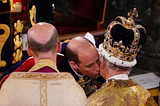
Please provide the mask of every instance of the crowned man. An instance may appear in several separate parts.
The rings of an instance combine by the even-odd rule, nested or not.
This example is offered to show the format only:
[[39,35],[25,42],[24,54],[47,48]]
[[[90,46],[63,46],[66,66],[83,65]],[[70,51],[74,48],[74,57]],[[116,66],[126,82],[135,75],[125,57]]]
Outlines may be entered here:
[[141,47],[141,45],[145,42],[147,38],[145,28],[140,25],[137,25],[134,23],[133,16],[138,15],[136,9],[135,9],[129,13],[130,17],[127,19],[123,17],[118,16],[115,21],[112,21],[108,26],[105,34],[105,38],[103,44],[100,44],[99,49],[101,56],[102,54],[100,69],[100,73],[101,75],[106,81],[102,87],[94,93],[90,95],[87,102],[88,102],[88,106],[157,106],[157,105],[153,98],[149,92],[149,91],[140,86],[134,81],[128,77],[128,76],[131,71],[133,66],[136,65],[136,56]]

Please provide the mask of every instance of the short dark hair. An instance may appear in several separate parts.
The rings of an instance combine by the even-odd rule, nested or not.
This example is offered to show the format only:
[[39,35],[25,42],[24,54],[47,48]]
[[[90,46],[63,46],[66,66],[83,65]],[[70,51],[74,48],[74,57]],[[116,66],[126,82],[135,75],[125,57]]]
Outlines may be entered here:
[[54,35],[52,35],[50,39],[45,43],[43,44],[38,42],[31,38],[28,38],[28,45],[31,50],[36,53],[39,52],[47,52],[53,50],[53,53],[55,51],[56,47],[58,44],[58,34]]
[[66,48],[66,55],[69,61],[74,61],[78,66],[80,62],[80,61],[78,57],[78,52],[79,51],[75,50],[70,49],[67,45]]
[[[78,54],[78,50],[74,49],[76,50],[71,49],[70,47],[66,46],[66,55],[69,61],[74,61],[79,67],[79,65],[81,62],[79,59]],[[85,43],[89,43],[94,46],[94,45],[91,41],[84,37],[80,37],[84,39],[84,43],[83,43],[80,45],[78,46],[82,47],[86,47],[85,44]]]

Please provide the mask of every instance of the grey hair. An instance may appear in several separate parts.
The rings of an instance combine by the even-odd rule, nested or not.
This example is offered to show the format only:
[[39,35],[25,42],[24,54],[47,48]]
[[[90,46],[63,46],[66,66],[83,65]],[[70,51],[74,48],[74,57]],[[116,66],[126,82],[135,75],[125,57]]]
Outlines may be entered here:
[[109,69],[107,70],[111,73],[114,73],[114,69],[116,72],[117,68],[118,70],[124,72],[128,74],[131,72],[132,68],[131,67],[127,67],[117,66],[117,65],[112,63],[108,61],[106,62],[108,63],[106,63]]

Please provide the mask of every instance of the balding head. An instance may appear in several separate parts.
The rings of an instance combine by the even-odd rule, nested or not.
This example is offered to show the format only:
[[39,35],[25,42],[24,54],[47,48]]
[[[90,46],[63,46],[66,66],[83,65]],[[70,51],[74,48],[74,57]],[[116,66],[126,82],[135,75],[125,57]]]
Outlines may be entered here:
[[73,70],[86,76],[93,77],[98,77],[100,75],[99,64],[99,56],[98,52],[96,48],[90,41],[83,37],[75,37],[77,38],[73,38],[68,44],[66,48],[66,54],[70,64]]
[[73,38],[72,41],[71,39],[66,48],[66,54],[69,61],[73,61],[77,64],[81,63],[80,62],[79,58],[78,57],[78,52],[79,54],[82,53],[89,53],[91,52],[87,52],[91,49],[95,49],[96,50],[95,46],[88,40],[86,38],[82,37],[75,37],[77,38]]
[[56,28],[52,25],[48,23],[42,22],[35,24],[34,26],[29,29],[27,34],[28,38],[28,45],[31,50],[36,53],[41,52],[45,52],[52,51],[54,52],[57,46],[59,39],[58,34]]

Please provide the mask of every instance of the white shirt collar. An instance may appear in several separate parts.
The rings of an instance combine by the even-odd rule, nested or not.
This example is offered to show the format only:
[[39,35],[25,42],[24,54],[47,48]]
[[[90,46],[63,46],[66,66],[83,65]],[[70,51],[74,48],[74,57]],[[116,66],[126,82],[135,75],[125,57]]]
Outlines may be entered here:
[[68,61],[71,68],[76,75],[80,78],[84,76],[85,75],[81,75],[76,72],[72,67],[70,64],[70,62]]
[[[119,75],[115,75],[109,78],[106,82],[107,84],[108,82],[108,80],[113,78],[114,79],[119,80],[117,79],[122,80],[129,80],[129,78],[127,74],[117,74]],[[102,86],[102,87],[97,90],[99,90],[103,88],[105,86]]]
[[127,74],[117,74],[119,75],[115,75],[109,78],[106,82],[108,82],[108,80],[114,78],[112,79],[121,80],[129,80],[129,78]]

